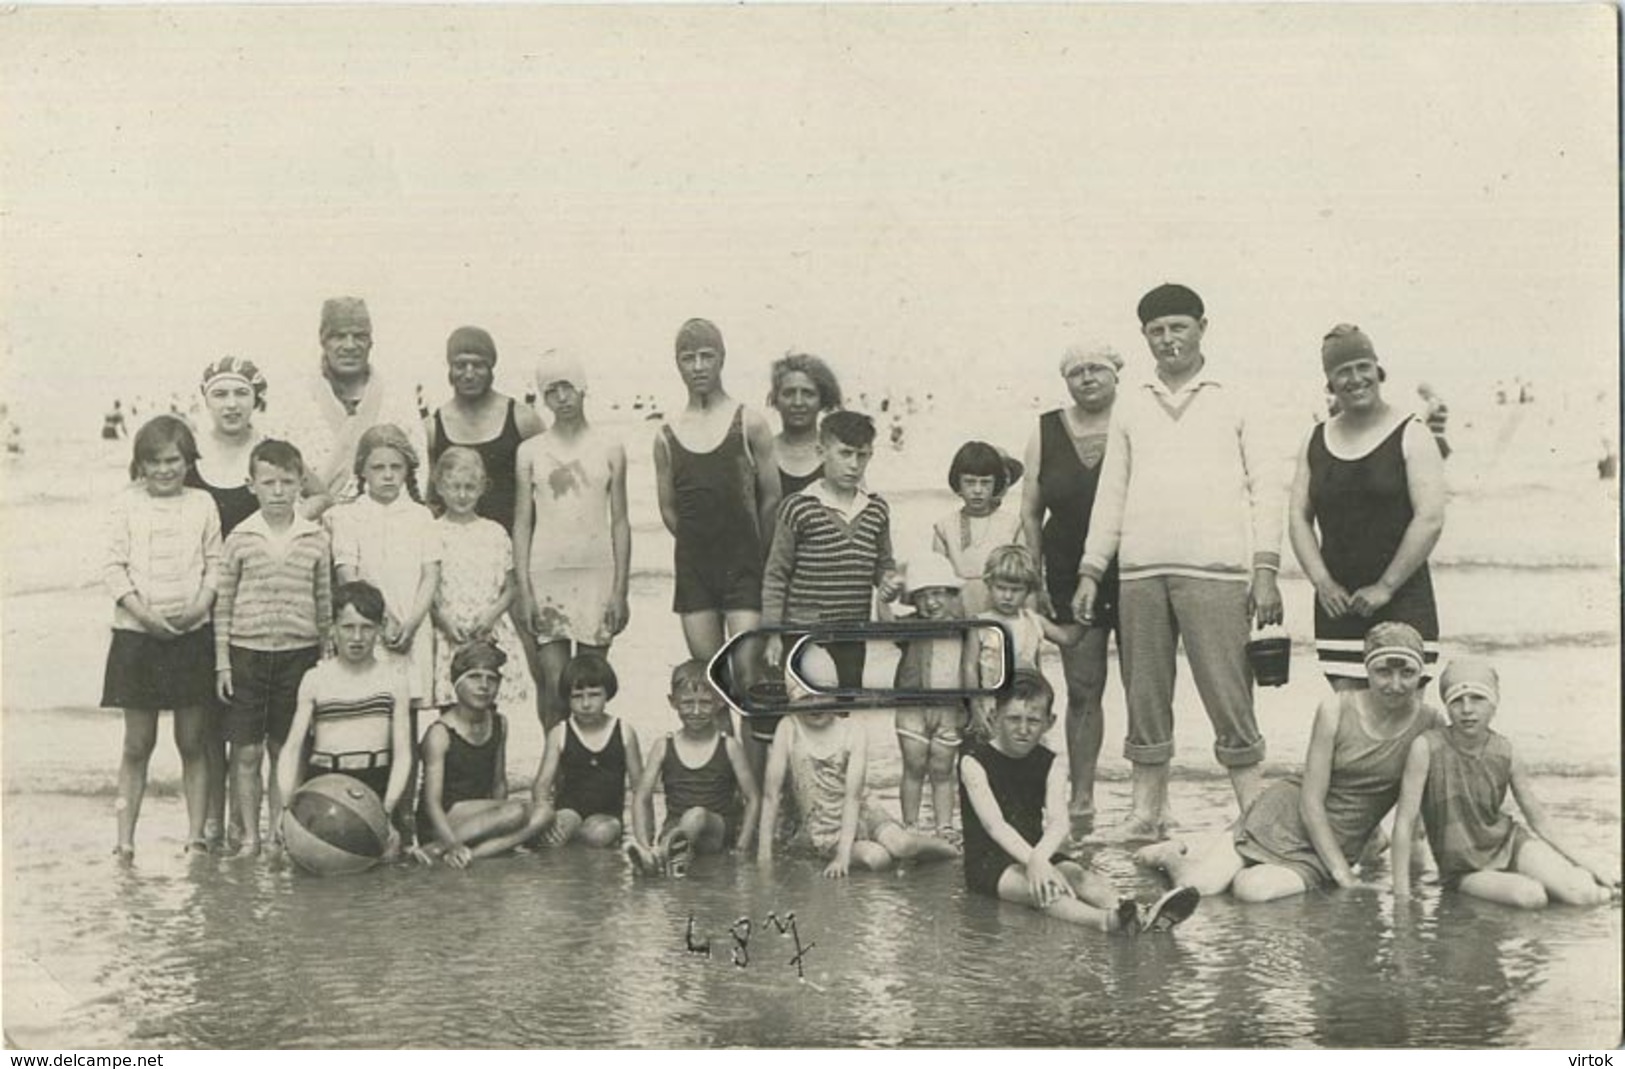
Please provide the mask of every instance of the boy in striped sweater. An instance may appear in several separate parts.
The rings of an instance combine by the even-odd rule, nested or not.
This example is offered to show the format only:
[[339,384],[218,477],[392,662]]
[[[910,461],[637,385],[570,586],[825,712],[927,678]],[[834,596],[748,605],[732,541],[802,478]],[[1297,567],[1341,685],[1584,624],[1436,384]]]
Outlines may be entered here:
[[[306,468],[299,450],[287,442],[267,438],[256,445],[250,455],[250,488],[261,508],[235,528],[226,541],[214,621],[218,697],[227,706],[222,732],[230,748],[230,785],[245,832],[242,852],[251,856],[259,852],[260,766],[268,740],[273,769],[292,722],[301,680],[320,658],[323,638],[332,624],[332,555],[329,537],[320,525],[295,513]],[[275,775],[271,779],[271,813],[281,811]]]
[[[888,506],[884,500],[861,489],[873,451],[875,427],[869,416],[845,410],[826,414],[819,430],[819,451],[823,459],[823,478],[804,490],[788,496],[780,506],[764,576],[763,621],[765,625],[815,626],[833,623],[864,623],[870,620],[873,594],[890,603],[904,588],[893,557]],[[861,687],[867,644],[858,641],[829,644],[827,648],[834,662],[840,687]],[[790,644],[776,635],[768,637],[766,655],[770,669],[779,669]]]

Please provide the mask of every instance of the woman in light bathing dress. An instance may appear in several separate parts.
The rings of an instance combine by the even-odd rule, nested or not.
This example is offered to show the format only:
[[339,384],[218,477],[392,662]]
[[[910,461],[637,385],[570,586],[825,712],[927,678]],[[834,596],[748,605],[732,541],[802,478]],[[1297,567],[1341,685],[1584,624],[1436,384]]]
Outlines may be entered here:
[[1440,712],[1422,701],[1424,647],[1421,635],[1407,623],[1387,622],[1374,626],[1363,639],[1364,663],[1371,685],[1366,689],[1337,691],[1323,700],[1317,712],[1303,770],[1267,788],[1233,827],[1202,842],[1168,841],[1144,848],[1134,855],[1137,862],[1164,870],[1175,885],[1189,884],[1206,896],[1229,889],[1240,901],[1261,902],[1300,894],[1311,889],[1354,886],[1358,883],[1353,868],[1382,819],[1396,804],[1411,743],[1429,729],[1445,724]]

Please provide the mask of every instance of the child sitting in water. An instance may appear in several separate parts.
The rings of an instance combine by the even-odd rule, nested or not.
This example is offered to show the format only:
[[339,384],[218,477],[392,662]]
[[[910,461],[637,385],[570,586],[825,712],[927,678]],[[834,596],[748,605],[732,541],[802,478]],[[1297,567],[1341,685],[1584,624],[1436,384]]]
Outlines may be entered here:
[[758,836],[759,859],[770,860],[782,792],[788,775],[802,820],[798,837],[829,862],[823,874],[830,878],[844,878],[854,864],[873,871],[888,869],[895,860],[914,859],[922,861],[958,857],[958,850],[945,840],[907,830],[866,801],[867,745],[861,726],[829,709],[796,712],[783,718],[769,753]]
[[544,755],[533,789],[533,832],[546,820],[543,842],[550,846],[562,846],[577,838],[591,846],[611,847],[620,842],[628,790],[644,776],[637,735],[631,726],[607,713],[607,704],[617,694],[618,682],[614,669],[598,654],[584,653],[571,658],[560,676],[559,691],[569,706],[569,716],[549,732]]
[[[974,618],[1001,623],[1014,647],[1010,656],[1015,671],[1040,672],[1039,653],[1042,640],[1070,646],[1082,641],[1086,630],[1077,623],[1057,624],[1026,606],[1039,587],[1040,575],[1031,552],[1023,545],[1002,545],[988,552],[983,577],[989,591],[990,607]],[[962,678],[967,690],[999,686],[1007,657],[998,633],[982,627],[972,632],[962,658]],[[979,697],[971,700],[973,733],[985,738],[991,735],[989,721],[995,701],[990,697]]]
[[1022,669],[994,706],[990,738],[969,743],[960,767],[966,886],[970,891],[1029,906],[1071,923],[1112,931],[1159,930],[1174,927],[1193,913],[1201,896],[1191,887],[1177,887],[1148,907],[1118,896],[1107,880],[1057,852],[1069,831],[1067,769],[1040,740],[1053,724],[1053,691],[1041,675]]
[[534,832],[528,829],[531,808],[522,801],[509,799],[506,771],[507,720],[495,708],[507,655],[487,640],[476,640],[459,647],[448,665],[456,700],[426,731],[421,747],[423,782],[416,819],[418,843],[412,855],[427,865],[442,858],[453,868],[464,868],[478,858],[494,856],[520,844]]
[[[1450,726],[1429,730],[1412,743],[1401,786],[1393,840],[1393,887],[1396,898],[1410,895],[1413,827],[1419,811],[1445,887],[1495,902],[1532,910],[1545,907],[1550,899],[1573,905],[1600,905],[1619,895],[1620,878],[1600,864],[1586,861],[1560,843],[1510,741],[1490,728],[1499,704],[1498,674],[1489,663],[1476,659],[1461,659],[1447,666],[1439,682]],[[1528,824],[1527,829],[1502,809],[1509,786]]]
[[[403,660],[376,657],[376,644],[387,619],[383,595],[371,584],[357,581],[340,584],[334,591],[332,640],[337,654],[306,673],[299,688],[295,711],[276,769],[284,809],[304,776],[301,765],[308,766],[309,774],[343,773],[361,782],[377,794],[393,820],[410,783],[411,760],[410,685]],[[400,835],[392,822],[387,859],[399,853]],[[276,813],[273,827],[280,829],[282,813]],[[305,759],[307,737],[310,741],[309,754]]]
[[994,547],[1020,543],[1022,519],[1019,508],[1001,509],[1005,492],[1021,477],[1022,465],[985,441],[970,441],[961,446],[952,460],[948,475],[949,487],[962,499],[962,506],[934,523],[932,550],[947,560],[964,584],[959,595],[966,614],[973,616],[991,607],[984,574],[987,555]]
[[[904,825],[912,831],[918,824],[925,782],[929,777],[932,787],[932,812],[937,836],[953,835],[952,815],[956,790],[955,767],[967,714],[962,698],[945,698],[938,704],[899,706],[893,718],[903,761],[900,802]],[[894,678],[898,691],[958,691],[964,642],[962,635],[914,638],[900,643],[902,651]],[[960,581],[942,557],[926,556],[910,569],[907,599],[915,606],[917,622],[960,620],[959,605]]]
[[175,740],[180,753],[192,852],[206,852],[207,743],[212,727],[214,637],[209,625],[222,551],[221,528],[216,507],[207,493],[183,485],[199,455],[190,427],[177,417],[157,416],[142,427],[135,436],[130,472],[133,483],[110,502],[103,582],[114,603],[111,641],[105,672],[101,707],[123,709],[125,729],[115,808],[117,828],[115,854],[125,862],[134,857],[134,831],[145,793],[150,756],[156,743],[160,711],[173,710]]
[[[681,730],[659,737],[652,746],[636,791],[633,808],[634,838],[626,844],[627,855],[638,873],[684,875],[690,853],[718,854],[732,844],[743,853],[753,844],[761,797],[741,743],[720,733],[719,724],[727,709],[709,682],[705,661],[695,659],[676,666],[671,675],[669,702],[681,720]],[[654,788],[663,782],[666,816],[658,834],[651,836]]]

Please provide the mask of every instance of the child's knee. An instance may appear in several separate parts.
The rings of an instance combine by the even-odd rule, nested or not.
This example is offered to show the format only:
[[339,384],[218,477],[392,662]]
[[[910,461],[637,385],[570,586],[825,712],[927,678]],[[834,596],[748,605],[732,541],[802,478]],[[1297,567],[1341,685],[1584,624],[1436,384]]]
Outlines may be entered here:
[[608,817],[594,817],[589,819],[581,826],[580,837],[590,845],[600,847],[613,846],[621,837],[622,828],[619,820]]
[[256,742],[247,744],[234,744],[231,749],[230,762],[232,768],[242,772],[258,772],[264,751],[264,747]]
[[930,750],[929,767],[932,777],[945,779],[953,775],[955,767],[956,751],[944,745],[933,745]]
[[1549,896],[1546,888],[1535,880],[1521,880],[1512,890],[1511,898],[1512,904],[1521,909],[1530,910],[1546,909],[1549,903]]
[[125,761],[145,762],[149,760],[156,747],[156,733],[142,731],[134,732],[126,731],[123,742],[122,754]]

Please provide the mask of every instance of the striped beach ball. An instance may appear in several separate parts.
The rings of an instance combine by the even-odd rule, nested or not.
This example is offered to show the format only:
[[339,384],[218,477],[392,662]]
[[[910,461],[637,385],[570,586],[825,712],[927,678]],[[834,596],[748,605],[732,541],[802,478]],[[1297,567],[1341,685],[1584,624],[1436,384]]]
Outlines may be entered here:
[[368,786],[347,775],[332,773],[312,778],[297,789],[289,800],[282,821],[282,833],[287,853],[300,868],[319,876],[354,874],[369,869],[381,859],[388,843],[389,821],[380,799]]

